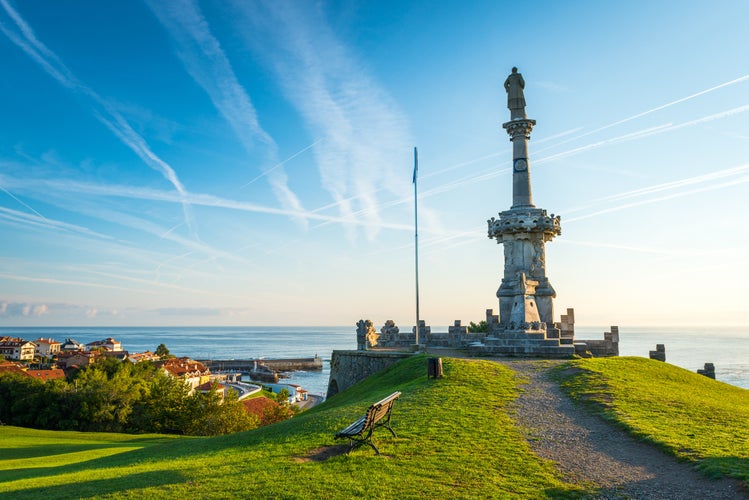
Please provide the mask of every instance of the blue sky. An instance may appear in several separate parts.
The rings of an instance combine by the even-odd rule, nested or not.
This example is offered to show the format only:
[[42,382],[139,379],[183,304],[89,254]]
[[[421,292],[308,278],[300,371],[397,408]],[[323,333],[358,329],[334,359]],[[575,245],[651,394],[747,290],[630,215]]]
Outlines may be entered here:
[[749,38],[746,34],[747,2],[602,2],[388,2],[236,1],[56,2],[0,0],[0,325],[353,325],[364,317],[381,326],[388,318],[409,329],[414,320],[412,147],[419,147],[421,317],[433,325],[482,320],[487,307],[497,309],[496,291],[502,274],[502,248],[486,237],[486,220],[511,206],[511,147],[501,124],[509,119],[502,82],[515,65],[526,79],[527,114],[538,121],[529,146],[535,205],[562,216],[562,235],[547,245],[547,273],[557,292],[557,314],[572,306],[581,325],[744,325],[749,239],[745,218],[749,207]]

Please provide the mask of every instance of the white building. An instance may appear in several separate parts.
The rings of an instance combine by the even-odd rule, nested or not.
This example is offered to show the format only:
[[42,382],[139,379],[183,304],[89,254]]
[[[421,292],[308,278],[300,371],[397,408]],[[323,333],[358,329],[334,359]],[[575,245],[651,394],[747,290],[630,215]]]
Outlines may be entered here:
[[37,357],[53,357],[57,355],[61,350],[61,343],[54,340],[50,338],[48,339],[40,338],[34,341],[35,347],[35,353]]
[[35,354],[35,344],[20,338],[14,338],[5,336],[7,337],[0,337],[0,355],[4,356],[6,359],[22,361],[33,361]]
[[115,352],[119,352],[123,350],[121,343],[110,337],[106,339],[89,343],[85,345],[85,350],[90,351],[96,349],[104,348],[105,350]]

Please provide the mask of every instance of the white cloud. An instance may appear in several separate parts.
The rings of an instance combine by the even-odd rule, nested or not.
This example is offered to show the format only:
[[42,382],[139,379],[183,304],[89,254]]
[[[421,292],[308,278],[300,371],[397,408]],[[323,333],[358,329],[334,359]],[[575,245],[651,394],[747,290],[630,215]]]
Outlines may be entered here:
[[[277,146],[274,140],[260,125],[256,111],[248,94],[238,80],[230,63],[219,42],[212,33],[207,22],[196,3],[191,0],[175,0],[170,2],[148,1],[149,6],[169,32],[177,46],[177,53],[191,76],[206,92],[217,109],[231,127],[245,149],[251,151],[255,143],[259,142],[266,146],[269,164],[263,168],[263,175],[267,177],[275,196],[284,208],[300,213],[304,210],[297,196],[289,189],[287,176],[277,157]],[[298,222],[306,225],[306,220],[297,218]]]
[[48,313],[49,309],[47,305],[45,304],[36,304],[38,305],[34,305],[31,311],[31,314],[36,317],[40,317]]
[[[151,150],[144,138],[137,134],[130,125],[111,103],[100,97],[96,92],[79,80],[53,51],[36,38],[35,33],[18,12],[14,10],[6,0],[0,0],[0,4],[17,28],[12,29],[0,22],[0,30],[34,60],[52,77],[62,85],[89,98],[94,116],[111,131],[147,165],[168,180],[180,195],[185,196],[186,192],[174,169]],[[183,201],[182,206],[186,222],[194,236],[192,211],[188,204]]]
[[[322,139],[314,148],[322,185],[330,194],[343,218],[352,221],[357,214],[366,219],[370,227],[378,227],[381,218],[378,190],[383,189],[404,197],[409,190],[411,143],[405,117],[395,103],[367,72],[358,58],[331,31],[323,14],[316,4],[272,2],[264,3],[234,2],[241,15],[237,19],[250,45],[267,58],[267,62],[275,71],[288,98],[304,119],[311,134]],[[367,231],[367,237],[374,238],[377,232]]]
[[[41,190],[45,192],[56,191],[74,193],[85,193],[91,195],[118,197],[174,203],[181,203],[184,198],[173,192],[115,184],[107,185],[72,181],[5,178],[4,182],[18,190]],[[202,205],[207,207],[220,208],[245,212],[262,213],[272,215],[277,215],[366,227],[370,230],[378,230],[384,228],[403,230],[413,230],[413,226],[408,224],[385,223],[380,220],[373,222],[366,218],[347,217],[326,215],[313,211],[297,211],[229,199],[209,194],[189,193],[185,199],[192,205]],[[160,227],[156,234],[167,237],[171,232]]]

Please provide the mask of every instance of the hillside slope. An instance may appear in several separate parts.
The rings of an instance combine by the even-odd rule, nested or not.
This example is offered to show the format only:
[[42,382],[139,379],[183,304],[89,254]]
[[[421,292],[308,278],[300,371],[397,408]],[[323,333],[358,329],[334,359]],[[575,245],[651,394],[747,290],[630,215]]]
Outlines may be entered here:
[[710,477],[728,476],[743,480],[749,487],[749,390],[716,381],[670,364],[638,357],[622,357],[577,360],[556,369],[556,377],[563,390],[575,400],[641,439],[657,446],[678,459],[695,463],[698,469]]
[[[37,431],[11,427],[0,427],[0,497],[25,498],[155,497],[162,498],[421,498],[425,497],[496,498],[556,498],[585,496],[595,491],[562,481],[552,464],[535,456],[511,417],[512,407],[524,379],[505,366],[486,360],[443,359],[445,378],[427,381],[425,356],[404,360],[289,421],[248,432],[212,438]],[[749,391],[719,383],[667,364],[638,358],[575,360],[556,369],[555,377],[572,398],[639,437],[660,447],[679,458],[693,461],[710,476],[729,475],[749,482]],[[370,404],[397,390],[404,394],[395,404],[393,423],[397,438],[380,429],[374,437],[383,455],[379,456],[366,446],[346,455],[342,443],[333,439],[334,433],[357,419]]]
[[[292,420],[252,431],[214,438],[175,438],[114,435],[109,443],[99,435],[94,440],[83,434],[77,444],[74,433],[52,433],[0,427],[0,494],[18,498],[110,497],[129,496],[171,498],[282,497],[317,498],[474,497],[561,497],[582,489],[559,480],[551,465],[535,457],[507,414],[507,406],[517,395],[515,376],[511,370],[488,361],[444,360],[445,378],[427,381],[425,357],[416,357],[402,362],[366,380]],[[340,450],[332,435],[360,416],[369,405],[396,390],[404,393],[394,408],[393,426],[399,436],[395,438],[380,430],[374,437],[383,455],[377,457],[369,447],[319,460],[326,452]],[[67,442],[56,453],[52,450],[60,434]]]

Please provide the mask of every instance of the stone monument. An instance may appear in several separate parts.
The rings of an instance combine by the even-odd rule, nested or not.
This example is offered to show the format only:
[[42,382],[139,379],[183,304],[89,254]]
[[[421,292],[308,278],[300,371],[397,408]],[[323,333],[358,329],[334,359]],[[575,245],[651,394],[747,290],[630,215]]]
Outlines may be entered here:
[[525,80],[514,66],[504,85],[508,97],[507,106],[510,111],[510,120],[502,125],[508,134],[513,145],[512,174],[512,207],[488,220],[488,236],[504,246],[504,272],[497,294],[499,301],[499,321],[493,324],[486,342],[486,348],[494,353],[528,355],[570,356],[575,353],[571,339],[560,339],[560,329],[554,324],[553,298],[557,295],[546,274],[545,253],[545,244],[561,233],[560,217],[534,206],[532,197],[529,150],[528,146],[531,132],[537,121],[527,118],[524,92]]
[[503,245],[504,269],[496,295],[499,302],[499,314],[495,315],[493,309],[486,309],[486,327],[471,331],[458,320],[444,332],[434,331],[422,320],[410,330],[398,328],[392,320],[387,320],[378,335],[369,319],[357,322],[357,351],[334,351],[331,363],[331,376],[328,395],[332,395],[368,375],[412,353],[410,349],[415,341],[417,327],[419,342],[423,347],[465,349],[471,354],[481,356],[521,356],[555,358],[569,358],[575,356],[618,356],[619,332],[615,325],[602,339],[586,340],[575,339],[575,313],[570,307],[558,322],[554,323],[554,300],[556,293],[547,275],[545,245],[561,234],[560,217],[535,206],[532,197],[530,169],[529,140],[536,121],[526,115],[525,80],[515,67],[504,83],[511,120],[502,125],[512,142],[512,206],[488,220],[488,236]]

